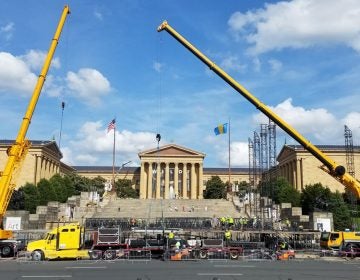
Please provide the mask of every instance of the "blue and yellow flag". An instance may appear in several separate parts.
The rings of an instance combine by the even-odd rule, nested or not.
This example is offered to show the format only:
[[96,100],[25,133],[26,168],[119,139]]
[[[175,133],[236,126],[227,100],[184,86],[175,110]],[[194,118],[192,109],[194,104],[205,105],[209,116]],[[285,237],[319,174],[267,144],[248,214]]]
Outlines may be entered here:
[[224,134],[228,133],[227,132],[227,126],[228,124],[226,123],[224,124],[218,125],[218,126],[214,128],[214,131],[215,135]]

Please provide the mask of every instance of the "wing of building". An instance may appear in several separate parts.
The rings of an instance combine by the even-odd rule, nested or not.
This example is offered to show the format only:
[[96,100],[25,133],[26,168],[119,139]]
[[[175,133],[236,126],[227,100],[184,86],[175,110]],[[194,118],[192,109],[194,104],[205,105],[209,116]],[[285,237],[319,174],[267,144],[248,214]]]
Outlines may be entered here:
[[[58,146],[55,141],[37,140],[31,140],[31,145],[24,161],[21,166],[20,173],[15,176],[15,182],[17,188],[26,184],[27,183],[37,184],[42,179],[50,179],[54,175],[58,173],[64,174],[75,171],[75,169],[61,162],[62,154]],[[0,140],[0,170],[4,170],[5,165],[7,158],[7,150],[14,142],[14,140]]]

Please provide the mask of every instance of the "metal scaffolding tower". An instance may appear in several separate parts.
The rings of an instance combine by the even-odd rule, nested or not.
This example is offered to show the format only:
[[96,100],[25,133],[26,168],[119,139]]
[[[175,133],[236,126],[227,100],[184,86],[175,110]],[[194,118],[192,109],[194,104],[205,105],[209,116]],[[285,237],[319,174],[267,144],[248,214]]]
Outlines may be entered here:
[[268,131],[267,124],[261,124],[260,127],[260,169],[261,173],[262,173],[268,170],[268,148],[267,133]]
[[355,177],[354,155],[353,141],[352,134],[352,132],[345,124],[344,129],[345,142],[346,156],[346,165],[348,173],[354,177]]
[[[254,150],[253,148],[254,154],[254,158],[253,156],[254,161],[253,165],[254,171],[255,176],[254,177],[255,181],[254,181],[257,186],[260,181],[261,177],[261,155],[260,142],[261,144],[260,138],[257,132],[255,130],[254,133],[254,141],[253,139],[254,145]],[[258,190],[257,190],[254,195],[255,195],[254,202],[254,210],[255,216],[258,216],[259,201],[258,200]]]
[[255,186],[255,181],[254,164],[254,154],[253,143],[252,139],[248,138],[249,157],[249,183],[251,190],[253,190]]
[[269,119],[268,131],[269,147],[269,169],[276,166],[276,127],[275,123],[271,120]]
[[248,138],[249,159],[249,188],[248,192],[249,196],[249,206],[250,212],[248,213],[251,217],[252,213],[252,203],[253,191],[255,188],[255,175],[254,170],[255,172],[254,165],[254,155],[253,142],[251,138]]

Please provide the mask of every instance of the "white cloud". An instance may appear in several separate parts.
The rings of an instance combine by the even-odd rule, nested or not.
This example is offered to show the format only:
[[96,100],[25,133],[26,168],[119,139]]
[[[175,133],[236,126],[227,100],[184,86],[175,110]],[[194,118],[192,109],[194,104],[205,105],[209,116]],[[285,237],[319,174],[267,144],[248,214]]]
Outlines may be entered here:
[[[64,162],[69,162],[73,165],[112,165],[113,133],[113,131],[107,133],[107,128],[102,122],[98,121],[99,122],[88,122],[83,125],[76,136],[76,139],[70,142],[66,149],[66,158],[64,154]],[[115,140],[116,138],[116,159],[117,165],[130,160],[134,163],[139,161],[137,154],[141,151],[154,147],[155,134],[150,132],[133,132],[124,130],[122,131],[116,131]]]
[[233,70],[238,72],[242,72],[246,70],[246,65],[243,64],[242,65],[237,56],[232,55],[225,58],[221,61],[220,66],[226,70]]
[[37,80],[37,76],[33,73],[31,71],[29,67],[20,57],[16,57],[9,53],[5,52],[0,52],[0,91],[7,92],[7,91],[14,92],[23,95],[27,95],[31,94]]
[[360,2],[356,0],[293,0],[291,1],[283,1],[272,4],[265,4],[264,8],[246,12],[247,13],[236,12],[232,14],[228,22],[231,29],[236,32],[236,37],[245,36],[247,42],[253,45],[250,50],[253,54],[264,53],[273,50],[277,50],[289,47],[294,48],[307,48],[315,45],[342,44],[354,49],[355,51],[360,52]]
[[[326,109],[320,108],[307,110],[301,107],[297,106],[293,106],[291,97],[283,102],[274,107],[268,106],[273,111],[289,124],[295,128],[301,135],[307,134],[312,135],[317,140],[319,144],[324,143],[328,144],[335,139],[337,142],[338,137],[341,132],[342,126],[333,114],[329,113]],[[264,114],[260,113],[253,116],[256,123],[268,123],[268,118]],[[335,144],[333,141],[331,144]]]
[[4,36],[5,40],[8,41],[12,38],[14,30],[14,23],[12,22],[9,23],[4,26],[1,26],[0,29],[0,35],[3,36]]
[[89,68],[82,68],[77,73],[71,72],[73,71],[68,72],[66,79],[67,83],[67,87],[71,90],[73,95],[88,104],[92,106],[97,106],[100,102],[101,97],[105,96],[111,91],[110,83],[98,70]]
[[276,73],[280,71],[282,67],[282,63],[279,61],[275,59],[271,59],[269,60],[268,61],[268,62],[271,68],[272,73]]
[[[246,142],[231,142],[230,149],[230,156],[231,166],[234,167],[248,167],[249,161],[248,147],[248,143]],[[216,152],[218,160],[219,159],[221,160],[217,163],[221,166],[228,166],[228,160],[229,162],[228,153],[228,149],[227,145],[224,145],[220,146],[220,145],[216,147],[217,152]]]
[[163,64],[159,62],[154,62],[153,64],[153,68],[156,72],[160,73],[161,72],[163,67],[164,67],[164,64]]
[[352,132],[353,140],[353,144],[356,145],[360,145],[360,124],[359,119],[360,121],[360,112],[351,112],[342,120],[343,124],[348,126],[348,127]]
[[[48,52],[44,52],[39,50],[30,50],[24,55],[19,57],[31,68],[31,69],[40,71],[42,68]],[[59,58],[53,58],[51,62],[51,67],[59,69],[61,67]]]

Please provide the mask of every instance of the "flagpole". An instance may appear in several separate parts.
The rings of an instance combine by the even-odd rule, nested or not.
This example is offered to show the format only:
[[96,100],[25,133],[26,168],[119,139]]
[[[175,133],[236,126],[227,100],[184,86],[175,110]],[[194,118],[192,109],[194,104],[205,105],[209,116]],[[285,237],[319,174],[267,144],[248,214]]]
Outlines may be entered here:
[[231,133],[230,118],[229,119],[229,126],[228,141],[228,161],[229,167],[228,165],[229,171],[228,169],[229,183],[229,187],[231,187],[231,164],[230,149],[230,139]]
[[116,132],[115,134],[116,129],[116,125],[114,122],[115,126],[114,124],[113,135],[113,170],[112,177],[113,187],[113,191],[115,188],[115,138]]

